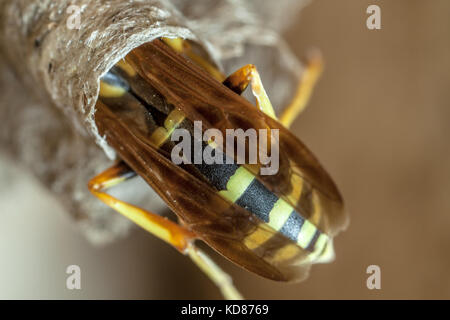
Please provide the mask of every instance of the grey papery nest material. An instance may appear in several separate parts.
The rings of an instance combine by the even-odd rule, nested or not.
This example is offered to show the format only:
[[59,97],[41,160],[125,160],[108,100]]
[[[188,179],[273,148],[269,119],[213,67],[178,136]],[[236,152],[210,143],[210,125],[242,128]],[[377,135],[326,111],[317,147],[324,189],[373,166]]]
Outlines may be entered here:
[[[246,63],[254,63],[261,72],[265,86],[275,107],[284,105],[292,95],[302,68],[278,34],[308,1],[292,0],[264,1],[260,0],[226,1],[161,0],[135,1],[109,0],[3,0],[0,4],[0,51],[2,55],[0,66],[0,105],[2,120],[0,131],[0,148],[2,153],[34,174],[64,205],[75,218],[92,242],[103,243],[125,233],[131,224],[91,196],[86,186],[89,179],[110,165],[116,154],[98,134],[94,121],[96,101],[99,89],[99,78],[131,50],[160,36],[189,38],[201,44],[211,59],[228,74]],[[141,180],[137,179],[116,191],[116,195],[160,213],[164,206]],[[70,29],[67,23],[73,13],[66,10],[72,3],[80,7],[80,29]]]

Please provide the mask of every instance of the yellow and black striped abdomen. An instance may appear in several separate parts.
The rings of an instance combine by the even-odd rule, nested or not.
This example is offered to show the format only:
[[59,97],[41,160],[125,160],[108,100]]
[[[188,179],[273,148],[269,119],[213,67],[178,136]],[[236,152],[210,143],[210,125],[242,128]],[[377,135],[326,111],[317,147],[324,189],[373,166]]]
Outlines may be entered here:
[[[240,166],[236,164],[227,164],[224,158],[224,164],[214,164],[210,165],[204,164],[196,166],[208,179],[212,185],[216,188],[223,197],[245,209],[255,215],[260,219],[270,228],[294,242],[303,249],[315,254],[316,258],[321,256],[325,250],[328,242],[328,238],[326,234],[322,232],[313,224],[299,213],[287,202],[270,191],[249,171],[244,166]],[[303,188],[304,192],[313,192],[309,189]],[[309,201],[313,201],[313,197],[308,196]],[[258,241],[261,242],[261,236]],[[256,235],[248,235],[251,237]]]

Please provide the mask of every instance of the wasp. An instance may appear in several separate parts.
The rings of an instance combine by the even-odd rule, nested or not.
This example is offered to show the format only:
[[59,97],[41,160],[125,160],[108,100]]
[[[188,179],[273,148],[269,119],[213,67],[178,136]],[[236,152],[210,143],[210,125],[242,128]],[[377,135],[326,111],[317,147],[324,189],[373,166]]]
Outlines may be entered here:
[[[330,261],[334,255],[332,238],[346,227],[347,219],[342,198],[334,182],[305,145],[289,131],[289,126],[305,106],[322,68],[320,57],[310,59],[293,100],[278,118],[264,89],[259,73],[254,65],[246,65],[226,78],[214,64],[202,56],[189,40],[160,38],[136,48],[101,78],[95,118],[99,131],[121,159],[110,168],[92,179],[88,185],[90,191],[103,202],[154,235],[190,257],[218,286],[226,298],[237,299],[242,298],[228,275],[194,244],[196,240],[201,240],[240,267],[266,278],[278,281],[299,281],[306,277],[311,264]],[[225,133],[227,129],[266,129],[279,131],[279,171],[271,175],[261,175],[259,169],[265,164],[247,165],[231,161],[221,164],[174,164],[169,156],[175,145],[170,136],[177,128],[193,131],[193,121],[202,121],[205,128],[215,128]],[[108,189],[137,175],[141,176],[159,195],[178,218],[176,222],[118,199],[107,193]],[[249,85],[256,99],[256,106],[240,95]],[[214,142],[202,141],[205,146]]]

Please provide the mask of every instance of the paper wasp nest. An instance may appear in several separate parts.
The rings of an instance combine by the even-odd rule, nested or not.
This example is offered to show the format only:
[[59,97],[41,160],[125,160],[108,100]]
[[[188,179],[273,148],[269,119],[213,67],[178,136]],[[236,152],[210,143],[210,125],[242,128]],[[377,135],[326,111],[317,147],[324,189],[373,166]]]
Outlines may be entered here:
[[[212,59],[228,74],[244,64],[254,63],[262,74],[265,85],[274,106],[283,106],[292,94],[296,82],[302,68],[278,34],[309,0],[283,0],[273,1],[251,0],[194,0],[142,0],[138,1],[108,0],[2,0],[0,4],[0,83],[0,105],[2,124],[0,128],[0,153],[28,170],[59,199],[76,219],[90,239],[100,244],[126,232],[131,223],[102,204],[90,194],[86,187],[89,179],[110,165],[115,155],[98,134],[94,122],[95,104],[99,87],[99,78],[130,51],[142,44],[160,36],[188,38],[201,44]],[[141,182],[137,181],[118,191],[120,196],[138,205],[161,211],[163,206]],[[12,174],[9,168],[3,168],[0,172]]]

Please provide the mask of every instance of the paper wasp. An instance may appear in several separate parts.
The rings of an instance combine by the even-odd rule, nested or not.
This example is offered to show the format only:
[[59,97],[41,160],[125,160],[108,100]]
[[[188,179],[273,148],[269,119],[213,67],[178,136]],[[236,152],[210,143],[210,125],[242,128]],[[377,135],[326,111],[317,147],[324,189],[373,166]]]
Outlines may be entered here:
[[[346,226],[346,220],[341,195],[332,180],[310,151],[287,129],[297,115],[304,107],[321,69],[320,60],[311,60],[293,101],[277,119],[254,65],[245,66],[226,78],[214,65],[196,52],[186,39],[156,39],[133,50],[101,79],[95,119],[100,132],[117,152],[120,162],[91,180],[89,186],[92,193],[109,206],[190,257],[219,287],[226,298],[240,298],[229,277],[193,244],[195,239],[200,239],[238,265],[261,276],[278,281],[291,281],[303,279],[312,263],[328,261],[333,255],[332,238]],[[209,128],[216,128],[223,132],[231,128],[279,129],[280,168],[277,174],[265,176],[258,174],[258,166],[229,164],[217,165],[174,165],[169,156],[174,144],[169,137],[174,129],[182,127],[191,130],[193,120],[200,120]],[[105,193],[106,189],[137,174],[142,177],[158,194],[177,215],[179,223],[173,222],[149,211],[128,204]],[[249,84],[256,98],[256,107],[240,95]]]

